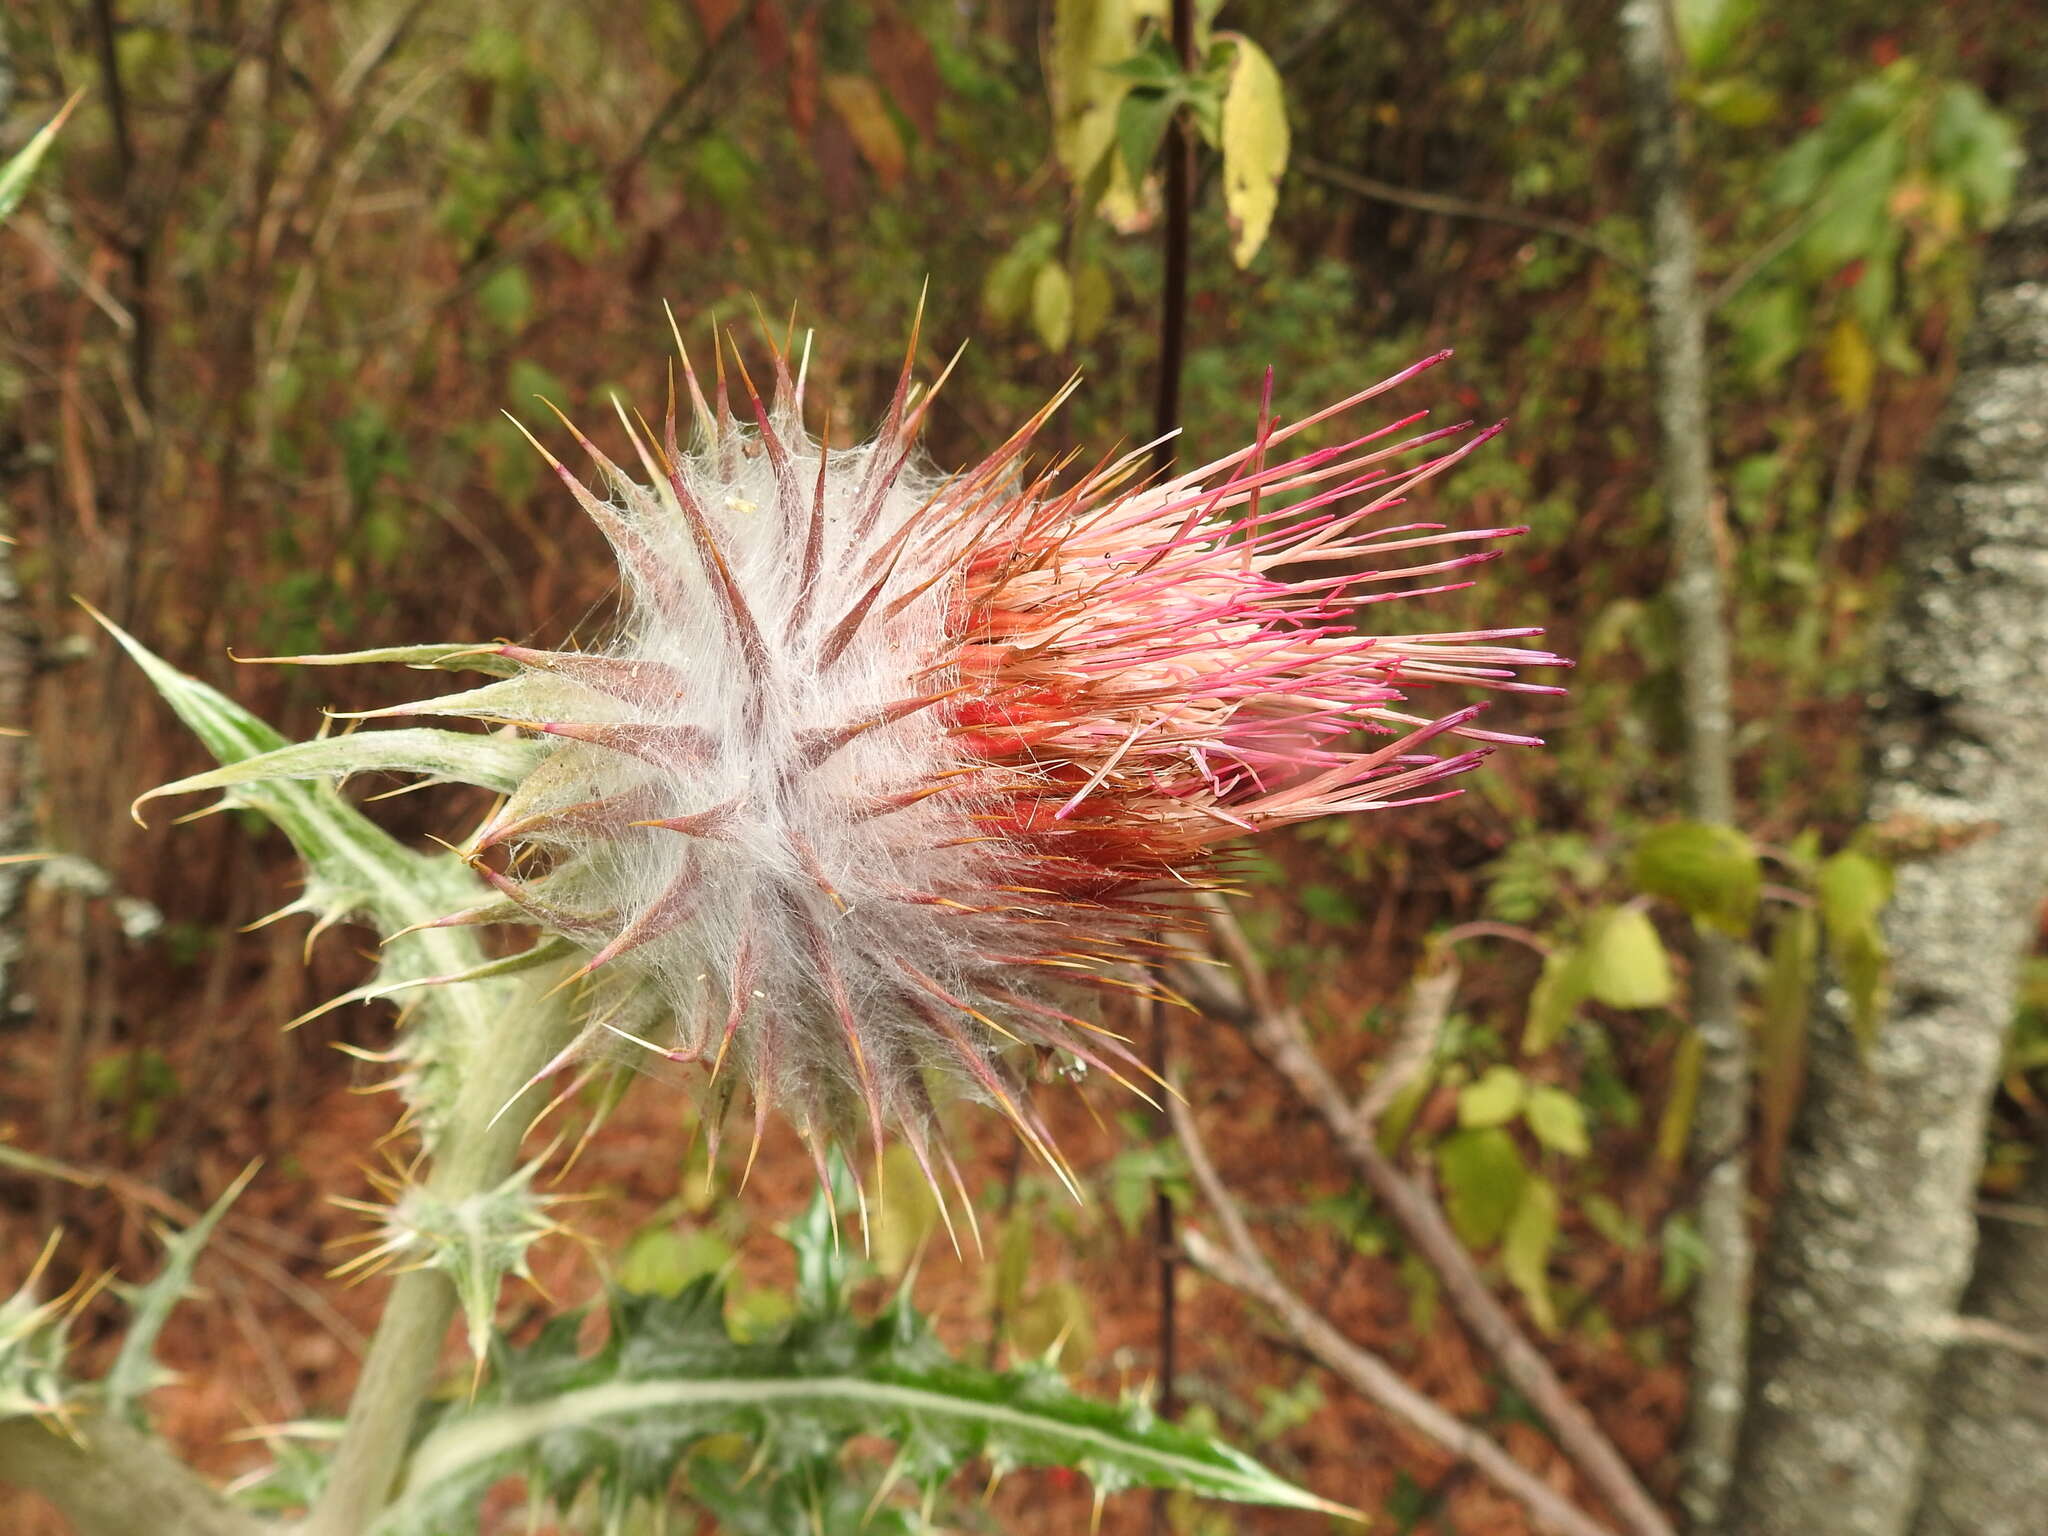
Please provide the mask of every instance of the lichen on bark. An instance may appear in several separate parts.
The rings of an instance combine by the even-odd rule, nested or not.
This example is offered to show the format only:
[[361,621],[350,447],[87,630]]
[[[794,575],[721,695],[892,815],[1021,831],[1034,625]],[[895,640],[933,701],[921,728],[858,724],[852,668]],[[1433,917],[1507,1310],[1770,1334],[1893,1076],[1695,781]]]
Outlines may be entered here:
[[[1901,565],[1901,603],[1884,637],[1885,682],[1873,700],[1870,819],[1919,851],[1900,857],[1884,930],[1891,961],[1889,996],[1873,1043],[1858,1046],[1841,989],[1827,988],[1815,1029],[1807,1095],[1793,1137],[1757,1309],[1752,1398],[1724,1529],[1746,1536],[1899,1536],[1913,1518],[1929,1431],[1932,1391],[1977,1244],[1972,1199],[1981,1168],[1988,1103],[2015,1003],[2020,966],[2048,880],[2048,301],[2048,181],[2038,157],[2010,221],[1986,254],[1977,325],[1965,348],[1951,406],[1927,456],[1912,506]],[[1922,1527],[1927,1535],[1992,1528],[1971,1524]]]

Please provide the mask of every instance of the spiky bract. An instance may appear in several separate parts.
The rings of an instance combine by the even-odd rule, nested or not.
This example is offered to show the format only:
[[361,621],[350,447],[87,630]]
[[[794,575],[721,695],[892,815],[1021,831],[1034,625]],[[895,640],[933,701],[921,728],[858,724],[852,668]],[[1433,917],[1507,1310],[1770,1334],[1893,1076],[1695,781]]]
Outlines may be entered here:
[[1145,479],[1143,450],[1070,474],[1027,467],[1026,454],[1057,398],[975,468],[942,477],[915,450],[932,394],[913,391],[908,360],[878,436],[858,448],[831,448],[806,434],[801,388],[777,353],[772,405],[741,375],[747,423],[730,414],[721,355],[715,410],[683,359],[697,430],[689,452],[677,443],[673,403],[663,438],[619,412],[638,472],[622,469],[570,427],[598,470],[597,491],[547,456],[618,556],[624,600],[610,641],[588,650],[479,647],[476,662],[510,675],[470,692],[379,714],[436,713],[510,724],[560,740],[469,849],[505,902],[466,919],[528,919],[584,945],[589,1042],[621,1035],[658,1054],[747,1074],[760,1116],[779,1099],[815,1148],[850,1125],[897,1126],[930,1174],[931,1089],[944,1079],[1001,1108],[1036,1151],[1057,1158],[1014,1072],[1013,1046],[1114,1073],[1137,1065],[1122,1042],[1087,1018],[1089,989],[1141,990],[1180,891],[1213,876],[1208,850],[1239,835],[1316,816],[1427,801],[1506,736],[1475,728],[1476,705],[1428,718],[1406,696],[1445,683],[1542,692],[1516,673],[1557,659],[1507,644],[1534,630],[1386,635],[1358,622],[1364,609],[1485,558],[1468,546],[1520,530],[1381,522],[1413,490],[1492,434],[1392,426],[1296,457],[1279,451],[1300,433],[1396,385],[1438,358],[1284,427],[1264,408],[1254,444],[1161,484]]

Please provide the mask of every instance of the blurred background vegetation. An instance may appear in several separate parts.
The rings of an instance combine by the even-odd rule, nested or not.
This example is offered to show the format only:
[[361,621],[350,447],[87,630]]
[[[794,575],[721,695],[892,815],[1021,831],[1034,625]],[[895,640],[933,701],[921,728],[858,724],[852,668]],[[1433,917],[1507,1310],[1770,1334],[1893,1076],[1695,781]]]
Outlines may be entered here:
[[[246,1461],[228,1432],[333,1409],[370,1313],[319,1280],[383,1125],[371,1069],[329,1047],[382,1043],[389,1020],[359,1009],[276,1028],[352,980],[351,942],[250,924],[292,897],[284,845],[231,817],[172,835],[129,821],[133,796],[199,766],[199,752],[69,602],[74,593],[291,731],[310,735],[321,709],[388,702],[393,679],[238,668],[227,658],[496,635],[558,640],[606,612],[605,551],[499,411],[661,398],[667,299],[693,338],[766,309],[817,327],[809,375],[841,441],[880,411],[924,287],[927,361],[973,339],[930,429],[940,464],[968,463],[1079,368],[1054,447],[1147,437],[1161,280],[1156,187],[1085,210],[1060,165],[1046,79],[1051,6],[936,0],[626,0],[609,6],[477,0],[22,0],[0,23],[0,149],[17,145],[80,84],[92,92],[0,246],[0,504],[22,596],[10,609],[30,667],[8,792],[53,860],[24,888],[0,1034],[0,1141],[59,1161],[74,1178],[0,1174],[0,1279],[23,1274],[52,1223],[74,1232],[65,1265],[148,1270],[147,1221],[203,1205],[254,1154],[273,1161],[226,1226],[208,1300],[180,1324],[193,1379],[164,1400],[195,1459],[224,1474]],[[1498,1270],[1560,1371],[1655,1490],[1676,1486],[1688,1290],[1700,1255],[1683,1155],[1699,1063],[1684,1016],[1683,910],[1644,868],[1642,838],[1674,809],[1679,718],[1626,114],[1612,8],[1601,0],[1233,0],[1218,20],[1258,40],[1283,77],[1294,146],[1270,239],[1239,268],[1213,173],[1199,187],[1184,417],[1197,452],[1246,440],[1269,364],[1279,413],[1295,416],[1443,346],[1459,353],[1396,404],[1513,425],[1430,494],[1445,523],[1531,526],[1473,590],[1431,599],[1417,629],[1539,625],[1578,664],[1570,697],[1512,707],[1547,749],[1499,754],[1451,804],[1307,827],[1254,859],[1243,924],[1335,1067],[1360,1084],[1432,932],[1485,922],[1436,1061],[1381,1126],[1388,1147],[1433,1157],[1458,1232]],[[1720,550],[1733,595],[1741,822],[1766,857],[1755,937],[1756,1189],[1768,1198],[1791,1115],[1823,874],[1860,810],[1858,723],[1914,463],[1953,372],[1979,239],[2009,198],[2018,126],[2048,114],[2048,11],[1999,0],[1786,7],[1680,0],[1711,335]],[[1158,1367],[1145,1215],[1178,1164],[1149,1121],[1107,1098],[1064,1129],[1101,1198],[1064,1207],[987,1126],[962,1124],[997,1256],[986,1266],[930,1257],[916,1283],[949,1334],[1007,1352],[1050,1347],[1105,1393]],[[1434,1280],[1224,1029],[1179,1028],[1193,1095],[1258,1215],[1287,1235],[1300,1288],[1425,1389],[1539,1467],[1558,1461],[1524,1405],[1440,1314]],[[1513,1504],[1318,1377],[1223,1295],[1185,1278],[1179,1387],[1191,1414],[1395,1531],[1521,1531]],[[781,1145],[739,1205],[700,1196],[704,1146],[677,1100],[642,1091],[591,1145],[570,1182],[608,1196],[578,1221],[630,1283],[660,1289],[739,1254],[738,1306],[775,1307],[774,1264],[749,1229],[792,1213],[808,1168]],[[2048,975],[2012,1051],[1986,1185],[2015,1180],[2048,1051]],[[997,1495],[985,1519],[1016,1532],[1081,1529],[1088,1497],[1051,1476]],[[443,832],[479,809],[439,790],[386,807],[399,828]],[[1171,1509],[1175,1530],[1308,1530],[1319,1520]],[[587,1256],[558,1244],[550,1289],[587,1290]],[[1853,890],[1820,920],[1854,928]]]

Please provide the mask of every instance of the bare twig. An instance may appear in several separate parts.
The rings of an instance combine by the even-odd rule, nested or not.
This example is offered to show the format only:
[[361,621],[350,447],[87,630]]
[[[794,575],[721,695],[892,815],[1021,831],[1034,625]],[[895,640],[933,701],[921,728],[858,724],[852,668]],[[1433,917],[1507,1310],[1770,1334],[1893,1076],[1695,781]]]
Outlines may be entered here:
[[1181,1246],[1192,1263],[1218,1281],[1266,1305],[1307,1352],[1363,1396],[1453,1454],[1471,1464],[1524,1505],[1540,1527],[1563,1536],[1613,1536],[1610,1531],[1563,1498],[1543,1480],[1519,1464],[1494,1440],[1455,1417],[1412,1387],[1380,1357],[1353,1343],[1281,1281],[1258,1247],[1238,1207],[1212,1164],[1184,1101],[1168,1095],[1168,1110],[1192,1174],[1227,1241],[1227,1252],[1191,1228],[1184,1233]]
[[2041,1361],[2048,1361],[2048,1337],[2028,1333],[1988,1317],[1956,1315],[1947,1319],[1938,1333],[1943,1342],[1952,1345],[1970,1345],[2000,1349]]
[[1239,1027],[1254,1048],[1322,1119],[1344,1155],[1441,1282],[1446,1301],[1476,1342],[1498,1362],[1509,1381],[1546,1423],[1559,1446],[1633,1536],[1673,1536],[1673,1528],[1613,1444],[1565,1388],[1546,1359],[1525,1336],[1455,1234],[1432,1193],[1381,1152],[1370,1126],[1359,1120],[1346,1095],[1312,1049],[1298,1015],[1275,1003],[1261,965],[1226,921],[1218,933],[1243,970],[1245,994],[1208,966],[1178,967],[1174,976],[1184,993],[1211,1016]]
[[1634,259],[1592,230],[1569,220],[1506,205],[1478,202],[1454,196],[1397,186],[1310,158],[1296,158],[1291,164],[1303,174],[1368,199],[1444,216],[1498,223],[1554,235],[1587,247],[1628,271],[1641,270]]
[[[1731,656],[1712,477],[1706,326],[1674,60],[1678,55],[1665,0],[1621,0],[1617,20],[1634,126],[1636,170],[1649,262],[1644,278],[1655,408],[1660,432],[1659,483],[1671,550],[1667,595],[1677,620],[1679,684],[1685,725],[1682,801],[1686,815],[1704,824],[1735,824]],[[1696,1213],[1705,1256],[1692,1297],[1691,1383],[1682,1504],[1696,1530],[1715,1525],[1732,1472],[1748,1389],[1748,1327],[1753,1244],[1748,1222],[1750,1085],[1750,1043],[1739,1014],[1739,972],[1735,940],[1702,925],[1693,944],[1690,1020],[1703,1051],[1699,1087],[1689,1139],[1689,1160],[1702,1175]]]
[[2016,1224],[2048,1228],[2048,1210],[2018,1202],[1994,1200],[1978,1200],[1974,1207],[1976,1214],[1993,1219]]
[[1409,1001],[1399,1032],[1372,1081],[1352,1111],[1354,1122],[1370,1129],[1428,1065],[1434,1055],[1462,973],[1454,964],[1440,970],[1416,978],[1411,987]]

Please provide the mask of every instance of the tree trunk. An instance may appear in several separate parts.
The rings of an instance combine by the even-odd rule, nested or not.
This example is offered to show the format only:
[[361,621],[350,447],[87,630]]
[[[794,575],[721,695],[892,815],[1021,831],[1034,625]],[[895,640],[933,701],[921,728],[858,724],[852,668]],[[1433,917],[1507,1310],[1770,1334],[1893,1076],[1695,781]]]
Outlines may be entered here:
[[2035,1354],[2000,1341],[1959,1340],[1952,1348],[1936,1381],[1923,1490],[1912,1536],[2039,1536],[2048,1506],[2048,1144],[2039,1148],[2024,1197],[2036,1220],[2001,1220],[1987,1230],[1964,1305],[1965,1318],[1989,1320],[2041,1352]]
[[[2048,1358],[2000,1344],[1968,1341],[1951,1348],[1936,1381],[1924,1484],[1913,1536],[2037,1536],[2048,1510]],[[2034,132],[2035,156],[2013,218],[1991,247],[1983,282],[1983,309],[1976,353],[1980,394],[1961,403],[2019,438],[1997,475],[2016,534],[2030,529],[2037,590],[2043,582],[2039,567],[2048,561],[2048,123]],[[2038,1345],[2048,1338],[2048,1144],[2040,1145],[2021,1200],[2035,1212],[2035,1221],[2002,1219],[1989,1223],[1963,1309],[1967,1318],[1982,1318]]]
[[[1898,1536],[1916,1506],[1933,1384],[1977,1242],[1971,1203],[1981,1164],[1987,1107],[2048,874],[2048,281],[2048,191],[2037,159],[2011,222],[1987,253],[1978,328],[1966,348],[1951,409],[1934,442],[1909,516],[1901,606],[1886,635],[1886,681],[1873,706],[1874,750],[1869,816],[1897,857],[1895,896],[1883,920],[1892,973],[1877,1038],[1866,1052],[1851,1038],[1841,988],[1826,988],[1757,1314],[1751,1401],[1725,1528],[1742,1536]],[[2047,1516],[2035,1502],[2024,1529],[2037,1534]],[[1928,1530],[1988,1532],[1973,1519]]]

